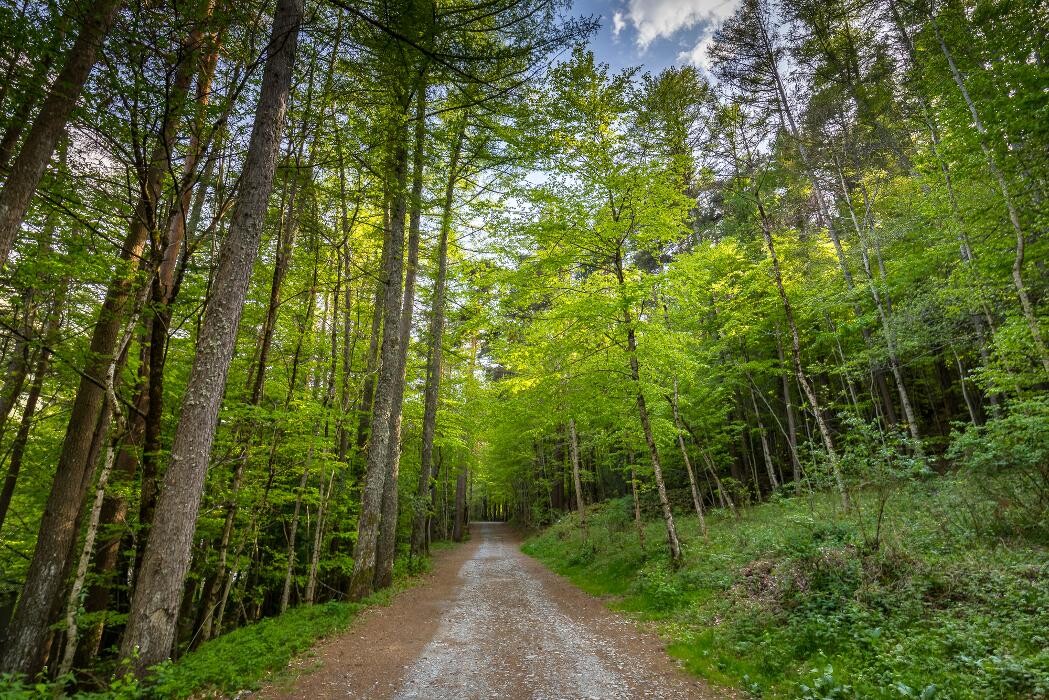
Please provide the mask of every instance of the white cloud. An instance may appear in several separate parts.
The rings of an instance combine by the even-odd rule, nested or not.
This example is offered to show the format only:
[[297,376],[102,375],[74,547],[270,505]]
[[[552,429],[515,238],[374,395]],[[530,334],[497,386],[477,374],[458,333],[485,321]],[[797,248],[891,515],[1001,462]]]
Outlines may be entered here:
[[618,37],[620,33],[627,25],[622,12],[618,11],[614,13],[612,20],[612,26],[613,36]]
[[655,40],[661,38],[669,38],[681,30],[690,29],[699,24],[716,25],[731,15],[735,10],[738,0],[627,0],[626,14],[619,13],[613,18],[614,33],[618,34],[627,19],[636,32],[636,42],[639,48],[644,50]]
[[688,63],[697,67],[709,70],[709,60],[706,52],[714,40],[712,34],[707,34],[699,39],[699,40],[692,49],[680,52],[677,56],[677,61],[683,63]]

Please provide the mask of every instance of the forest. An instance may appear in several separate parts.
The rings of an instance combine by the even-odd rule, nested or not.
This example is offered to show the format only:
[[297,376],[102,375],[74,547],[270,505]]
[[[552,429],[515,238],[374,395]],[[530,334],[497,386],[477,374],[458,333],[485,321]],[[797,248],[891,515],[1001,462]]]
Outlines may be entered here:
[[758,697],[1049,698],[1049,139],[1049,9],[1039,0],[739,0],[705,43],[701,63],[614,70],[588,44],[604,19],[580,13],[566,0],[3,0],[0,12],[0,696],[176,697],[244,682],[196,678],[224,664],[222,641],[291,619],[301,632],[426,570],[432,544],[468,539],[470,520],[504,520],[535,534],[524,549],[592,592],[610,594],[658,626],[690,671]]

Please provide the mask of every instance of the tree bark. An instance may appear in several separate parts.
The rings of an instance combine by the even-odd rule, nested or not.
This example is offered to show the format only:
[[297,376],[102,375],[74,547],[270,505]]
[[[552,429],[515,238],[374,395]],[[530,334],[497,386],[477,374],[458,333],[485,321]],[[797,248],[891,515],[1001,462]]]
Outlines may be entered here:
[[399,357],[401,342],[402,275],[407,194],[405,190],[407,170],[406,112],[398,116],[392,135],[394,152],[390,169],[394,187],[390,217],[384,242],[384,267],[382,279],[383,297],[380,311],[382,316],[382,337],[375,400],[371,416],[364,488],[348,596],[353,601],[361,600],[374,590],[377,550],[383,499],[386,482],[391,432],[390,425],[395,393],[399,385]]
[[[64,652],[58,666],[58,675],[63,676],[71,671],[78,644],[78,635],[77,612],[81,605],[81,596],[99,527],[102,508],[110,475],[114,466],[118,437],[114,434],[108,441],[106,455],[97,480],[95,497],[90,512],[89,519],[74,578],[68,598],[65,619],[66,624]],[[106,380],[107,403],[109,410],[116,419],[111,425],[118,426],[124,417],[115,393],[115,376],[119,357],[114,357],[111,361]],[[125,352],[134,331],[134,324],[129,323],[124,335],[118,355]],[[118,433],[118,428],[112,431]]]
[[447,183],[445,189],[437,253],[437,271],[430,319],[424,404],[420,473],[416,496],[411,545],[411,556],[417,556],[428,551],[427,523],[431,506],[431,477],[441,378],[448,264],[448,242],[451,226],[454,191],[459,172],[459,161],[464,141],[466,125],[466,115],[462,115],[450,158]]
[[192,542],[208,461],[252,267],[256,258],[272,186],[290,88],[299,29],[303,12],[301,0],[279,0],[274,16],[258,105],[240,186],[240,196],[234,210],[228,235],[221,249],[214,289],[209,299],[164,482],[134,596],[120,653],[138,675],[171,655],[184,582],[191,557]]
[[399,511],[398,481],[399,477],[400,445],[403,400],[406,381],[407,357],[410,342],[420,243],[425,139],[426,95],[427,87],[424,75],[417,89],[411,198],[409,218],[409,229],[403,297],[400,311],[398,331],[400,338],[397,360],[397,382],[394,388],[389,425],[390,432],[386,465],[387,472],[384,487],[376,557],[375,582],[376,590],[392,585]]

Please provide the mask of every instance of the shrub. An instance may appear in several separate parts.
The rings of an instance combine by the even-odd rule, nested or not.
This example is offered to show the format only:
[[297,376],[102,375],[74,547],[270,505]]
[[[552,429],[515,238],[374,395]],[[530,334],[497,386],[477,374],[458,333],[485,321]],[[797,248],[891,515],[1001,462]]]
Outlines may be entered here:
[[1023,537],[1042,542],[1049,542],[1049,398],[1043,397],[1011,404],[1007,415],[990,421],[984,425],[953,433],[948,455],[973,475],[972,483],[984,497],[982,506],[973,513],[973,525],[978,529],[991,528],[992,534],[1008,537]]
[[638,573],[635,586],[638,595],[644,598],[647,608],[657,611],[664,612],[672,610],[683,604],[684,594],[679,581],[666,560],[662,559],[653,559],[645,564]]

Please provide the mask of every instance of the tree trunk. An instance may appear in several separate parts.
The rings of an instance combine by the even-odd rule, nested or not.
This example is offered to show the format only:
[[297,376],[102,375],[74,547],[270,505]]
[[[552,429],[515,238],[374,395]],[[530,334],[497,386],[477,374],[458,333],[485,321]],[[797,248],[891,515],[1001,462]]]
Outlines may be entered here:
[[682,555],[671,506],[667,493],[660,460],[652,429],[641,383],[634,326],[624,289],[625,281],[623,272],[621,251],[616,249],[615,264],[627,342],[627,350],[630,363],[631,377],[636,393],[636,406],[651,459],[668,540],[668,545],[672,563],[676,566],[681,563]]
[[407,206],[406,179],[407,171],[406,110],[397,118],[398,124],[393,127],[394,153],[390,172],[395,188],[384,244],[383,297],[381,306],[382,322],[382,337],[374,407],[371,416],[364,490],[362,496],[357,538],[348,595],[351,600],[358,601],[370,594],[374,589],[377,549],[390,446],[392,410],[399,381],[400,336],[405,219]]
[[633,462],[630,467],[630,477],[632,493],[634,513],[634,520],[639,542],[639,546],[642,551],[645,551],[645,545],[644,526],[641,515],[637,476]]
[[19,426],[11,446],[11,455],[2,492],[0,492],[0,531],[2,529],[13,495],[21,468],[25,450],[43,387],[43,383],[49,369],[52,347],[58,340],[62,314],[68,287],[67,283],[63,282],[48,319],[44,337],[44,343],[38,354],[31,384],[26,399]]
[[291,526],[288,537],[286,569],[280,604],[280,614],[286,612],[288,608],[296,558],[296,540],[303,495],[308,481],[310,470],[310,464],[312,460],[313,445],[312,440],[298,487]]
[[[916,443],[920,444],[921,437],[917,421],[903,377],[895,340],[895,334],[889,318],[888,304],[884,302],[873,275],[868,248],[868,242],[863,227],[857,217],[845,178],[844,170],[835,156],[835,161],[844,200],[859,241],[862,265],[872,299],[878,312],[889,358],[890,368],[893,375],[909,432]],[[868,218],[867,223],[873,227],[873,222]],[[870,208],[868,203],[868,213]]]
[[232,215],[229,233],[221,249],[215,283],[206,311],[171,453],[171,457],[146,550],[121,649],[121,657],[130,660],[137,675],[170,656],[184,583],[191,557],[192,540],[216,424],[251,272],[257,254],[275,171],[291,81],[302,10],[301,0],[279,0],[274,18],[258,105],[240,186],[240,195]]
[[[77,612],[81,606],[81,596],[88,571],[100,522],[100,516],[108,482],[115,461],[118,429],[113,429],[114,435],[109,439],[103,465],[98,477],[95,496],[90,512],[89,519],[74,578],[68,598],[65,619],[66,624],[64,653],[58,667],[57,676],[63,676],[71,671],[78,644]],[[119,358],[113,357],[106,379],[106,387],[108,407],[115,419],[112,424],[114,428],[119,425],[123,417],[115,392],[115,375]],[[119,354],[123,354],[130,342],[135,325],[129,323],[122,342]]]
[[580,524],[583,531],[584,539],[589,539],[589,534],[587,524],[585,500],[583,495],[580,472],[580,462],[578,440],[574,418],[569,418],[570,451],[572,467],[572,476],[576,499],[576,505],[579,516]]
[[452,538],[455,542],[459,542],[463,541],[465,535],[466,521],[466,501],[467,479],[467,471],[465,466],[461,466],[458,471],[456,482],[455,498],[454,502],[455,506],[454,519]]
[[767,432],[760,413],[756,400],[756,394],[752,382],[749,387],[751,396],[752,404],[758,426],[760,440],[762,448],[763,457],[769,479],[770,485],[773,490],[778,489],[780,485],[775,473],[775,469],[768,440]]
[[467,118],[463,114],[451,153],[443,205],[437,253],[437,271],[430,319],[424,404],[420,473],[416,496],[411,545],[411,556],[417,556],[428,551],[428,539],[426,535],[426,527],[431,505],[431,475],[433,464],[433,453],[440,388],[445,317],[448,244],[451,225],[454,192],[459,170],[459,161],[463,145]]
[[33,333],[33,311],[27,303],[24,313],[23,329],[16,334],[15,344],[8,363],[3,384],[0,388],[0,440],[2,440],[10,416],[15,405],[23,390],[25,381],[28,375],[31,362],[31,341]]
[[[797,447],[797,423],[790,385],[789,373],[785,372],[781,374],[782,391],[787,423],[787,438],[793,469],[793,478],[795,494],[800,494],[801,490],[802,469]],[[781,366],[785,364],[783,349],[778,329],[777,327],[776,338],[777,355]]]
[[[958,236],[960,256],[968,271],[982,299],[982,291],[978,282],[978,272],[975,267],[972,249],[960,208],[949,163],[942,153],[940,133],[927,99],[920,90],[912,88],[911,92],[916,96],[925,124],[930,136],[930,148],[942,174],[953,218],[958,229]],[[888,5],[893,22],[912,65],[917,68],[918,61],[914,45],[900,14],[895,0],[889,0]],[[986,363],[989,355],[984,320],[979,313],[973,313],[972,320],[977,336],[979,351]],[[992,404],[997,405],[997,397],[993,394],[989,396]],[[987,325],[991,327],[990,316],[987,312]]]
[[96,61],[98,50],[113,24],[121,4],[120,0],[95,0],[88,8],[81,24],[80,32],[67,54],[65,63],[50,89],[0,191],[0,270],[5,266],[11,250],[18,235],[34,194]]
[[315,601],[320,554],[324,539],[324,529],[326,524],[327,507],[332,491],[336,472],[333,468],[327,481],[326,489],[322,472],[319,488],[319,504],[316,522],[306,589],[304,595],[304,600],[307,605],[312,605]]
[[684,442],[679,411],[678,390],[678,381],[675,377],[673,398],[671,404],[674,423],[677,430],[677,441],[686,469],[695,508],[703,537],[707,539],[708,533],[702,499],[699,490],[693,467]]
[[800,338],[790,302],[783,283],[781,272],[771,233],[771,223],[759,198],[755,195],[756,203],[761,217],[763,237],[771,260],[775,284],[783,307],[791,337],[792,357],[797,380],[810,405],[826,449],[832,473],[843,506],[847,511],[850,506],[847,490],[838,462],[838,457],[831,432],[822,407],[804,371],[801,361],[801,353]]
[[411,333],[420,242],[425,141],[426,89],[425,74],[417,88],[412,181],[407,258],[399,327],[400,342],[397,360],[397,374],[389,422],[389,443],[377,547],[374,585],[378,590],[392,585],[399,511],[398,488],[402,410],[406,379],[407,359]]

